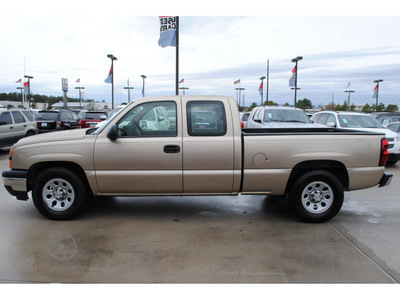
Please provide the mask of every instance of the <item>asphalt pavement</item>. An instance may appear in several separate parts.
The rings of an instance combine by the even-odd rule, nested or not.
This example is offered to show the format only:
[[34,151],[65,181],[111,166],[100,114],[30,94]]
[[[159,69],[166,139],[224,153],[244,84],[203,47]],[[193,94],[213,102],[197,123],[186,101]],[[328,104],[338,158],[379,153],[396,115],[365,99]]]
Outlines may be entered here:
[[[308,224],[299,222],[293,217],[285,199],[263,196],[213,197],[135,197],[98,198],[78,219],[71,221],[52,221],[45,218],[36,210],[31,200],[19,202],[5,190],[2,181],[0,188],[0,283],[400,283],[400,211],[399,198],[400,164],[386,168],[395,175],[390,186],[345,193],[345,202],[341,211],[335,218],[325,224]],[[1,151],[0,156],[0,169],[4,170],[8,165],[7,151]]]

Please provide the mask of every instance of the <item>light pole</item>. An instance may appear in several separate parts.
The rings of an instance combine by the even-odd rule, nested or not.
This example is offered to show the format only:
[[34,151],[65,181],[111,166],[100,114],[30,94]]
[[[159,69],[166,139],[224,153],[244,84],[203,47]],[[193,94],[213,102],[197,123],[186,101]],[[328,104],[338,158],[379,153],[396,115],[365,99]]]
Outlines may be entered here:
[[185,95],[185,90],[188,90],[190,88],[186,87],[179,87],[179,89],[183,90],[183,95]]
[[356,92],[352,90],[346,90],[344,91],[348,93],[348,109],[350,112],[350,94]]
[[113,54],[108,54],[107,57],[111,59],[111,63],[112,77],[112,109],[114,109],[114,73],[113,64],[114,60],[117,60],[117,56],[116,58]]
[[267,77],[263,76],[261,78],[260,76],[261,84],[261,94],[260,92],[261,96],[261,107],[263,104],[263,89],[264,91],[263,84],[263,80]]
[[76,87],[74,88],[79,90],[79,95],[80,105],[80,109],[82,109],[82,101],[81,90],[86,88],[84,87],[82,87],[78,86],[80,87]]
[[374,83],[377,83],[376,99],[376,111],[378,111],[378,101],[379,87],[379,83],[383,81],[384,80],[380,79],[378,80],[374,80]]
[[297,57],[292,59],[291,62],[295,62],[296,66],[295,79],[295,86],[294,91],[295,89],[294,100],[294,107],[296,107],[297,91],[297,81],[298,65],[298,61],[303,59],[303,57],[301,56],[297,56]]
[[30,79],[31,79],[35,78],[33,76],[25,75],[23,76],[28,79],[28,109],[30,106],[30,96],[31,98],[30,93]]
[[238,92],[239,93],[238,104],[239,108],[241,105],[241,91],[243,91],[246,89],[244,88],[236,88],[236,89]]
[[141,75],[141,76],[143,79],[142,95],[144,98],[145,96],[145,79],[148,77],[144,75]]
[[123,88],[128,90],[128,103],[130,103],[131,102],[130,97],[130,90],[133,89],[134,89],[134,87],[130,87],[129,84],[129,80],[128,83],[128,87],[125,87]]
[[15,88],[21,90],[21,94],[22,108],[24,108],[23,93],[23,89],[25,88],[21,87],[20,87]]

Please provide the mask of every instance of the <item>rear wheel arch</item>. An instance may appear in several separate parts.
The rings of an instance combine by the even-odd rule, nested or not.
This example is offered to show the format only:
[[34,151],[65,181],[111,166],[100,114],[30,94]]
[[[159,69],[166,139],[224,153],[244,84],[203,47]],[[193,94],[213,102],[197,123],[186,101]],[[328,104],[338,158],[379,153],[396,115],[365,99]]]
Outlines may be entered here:
[[298,164],[293,168],[288,181],[286,188],[286,194],[290,193],[291,190],[296,181],[303,175],[308,172],[317,170],[326,171],[334,175],[341,183],[344,189],[344,190],[348,190],[349,186],[349,179],[347,170],[344,164],[340,162],[331,160],[315,160],[313,161],[305,161]]

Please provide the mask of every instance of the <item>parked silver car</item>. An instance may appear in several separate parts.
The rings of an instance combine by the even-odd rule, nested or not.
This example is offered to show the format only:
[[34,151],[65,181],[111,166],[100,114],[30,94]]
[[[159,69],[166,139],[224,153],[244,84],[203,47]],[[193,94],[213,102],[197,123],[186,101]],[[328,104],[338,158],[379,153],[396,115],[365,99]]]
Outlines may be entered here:
[[278,106],[260,106],[253,109],[248,119],[247,124],[247,128],[307,128],[326,127],[322,125],[317,125],[312,122],[304,111],[298,108]]
[[0,108],[0,148],[11,146],[15,143],[20,139],[26,136],[37,134],[37,125],[34,118],[32,114],[29,110],[19,109],[12,109]]

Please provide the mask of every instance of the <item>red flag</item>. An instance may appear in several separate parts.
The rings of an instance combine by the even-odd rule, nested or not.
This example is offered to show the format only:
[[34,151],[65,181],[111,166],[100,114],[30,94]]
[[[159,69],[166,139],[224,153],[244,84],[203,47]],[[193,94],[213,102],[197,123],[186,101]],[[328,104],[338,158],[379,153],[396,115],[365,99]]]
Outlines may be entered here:
[[292,70],[292,74],[294,75],[297,71],[296,64]]
[[264,94],[263,93],[263,82],[261,82],[261,83],[258,90],[260,95]]

